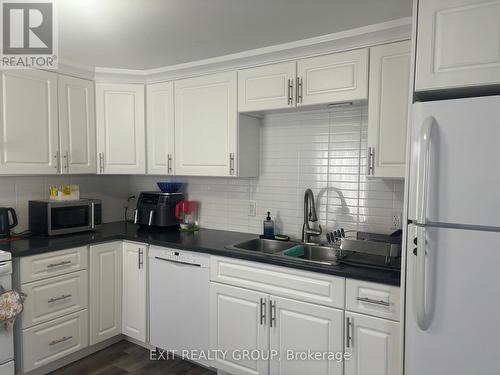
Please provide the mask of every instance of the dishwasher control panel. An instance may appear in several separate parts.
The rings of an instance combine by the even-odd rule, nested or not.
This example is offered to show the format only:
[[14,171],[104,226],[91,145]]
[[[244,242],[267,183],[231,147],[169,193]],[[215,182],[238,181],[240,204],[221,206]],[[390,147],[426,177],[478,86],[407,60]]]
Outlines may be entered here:
[[152,246],[149,251],[149,257],[164,260],[186,264],[198,265],[202,267],[209,267],[209,262],[210,256],[207,254],[200,253],[175,249]]

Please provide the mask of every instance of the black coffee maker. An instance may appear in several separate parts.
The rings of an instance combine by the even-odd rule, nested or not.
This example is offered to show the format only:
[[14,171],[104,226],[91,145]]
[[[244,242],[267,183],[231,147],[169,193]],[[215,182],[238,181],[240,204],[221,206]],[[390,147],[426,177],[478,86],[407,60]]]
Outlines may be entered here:
[[[16,213],[14,209],[10,208],[0,207],[0,238],[5,238],[10,237],[10,230],[16,226],[17,226],[18,222]],[[12,220],[12,223],[9,217],[9,213],[10,211],[10,216]]]

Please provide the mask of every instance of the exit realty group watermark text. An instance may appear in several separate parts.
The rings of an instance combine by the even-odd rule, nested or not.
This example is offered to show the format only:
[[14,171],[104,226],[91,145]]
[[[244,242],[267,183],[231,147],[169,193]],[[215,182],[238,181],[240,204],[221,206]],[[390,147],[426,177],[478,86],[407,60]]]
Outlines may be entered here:
[[246,350],[248,349],[234,350],[158,350],[150,350],[150,360],[154,361],[171,360],[178,357],[184,360],[199,361],[229,360],[234,361],[265,361],[269,360],[288,361],[331,361],[340,363],[351,358],[351,353],[339,351],[320,351],[306,350],[302,351],[294,350],[287,350],[281,353],[276,350]]

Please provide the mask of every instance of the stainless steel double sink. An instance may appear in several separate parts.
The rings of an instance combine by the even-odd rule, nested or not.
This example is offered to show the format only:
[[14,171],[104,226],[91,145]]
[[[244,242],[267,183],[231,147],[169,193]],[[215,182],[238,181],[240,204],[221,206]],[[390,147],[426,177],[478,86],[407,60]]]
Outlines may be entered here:
[[275,254],[278,256],[291,257],[305,261],[333,265],[337,264],[338,247],[333,247],[311,244],[304,244],[299,242],[287,241],[282,241],[267,239],[257,238],[253,239],[227,246],[226,248],[234,250],[244,250],[260,252],[270,254]]

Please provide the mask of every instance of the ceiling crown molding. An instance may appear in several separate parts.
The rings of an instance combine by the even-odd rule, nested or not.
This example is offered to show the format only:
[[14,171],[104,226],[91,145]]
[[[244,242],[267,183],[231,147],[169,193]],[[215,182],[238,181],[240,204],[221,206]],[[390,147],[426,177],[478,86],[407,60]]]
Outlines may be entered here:
[[89,67],[65,61],[59,61],[59,71],[64,74],[75,75],[79,73],[91,79],[102,82],[147,83],[162,82],[205,74],[256,66],[296,59],[372,46],[392,42],[409,39],[411,35],[412,16],[335,33],[310,38],[236,53],[212,58],[157,68],[141,70],[98,67]]

